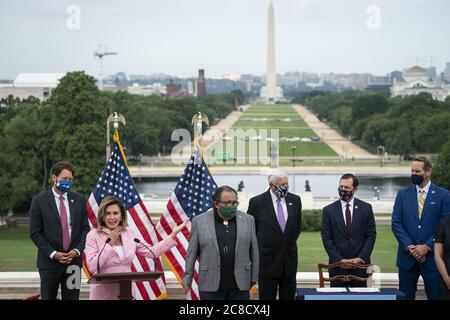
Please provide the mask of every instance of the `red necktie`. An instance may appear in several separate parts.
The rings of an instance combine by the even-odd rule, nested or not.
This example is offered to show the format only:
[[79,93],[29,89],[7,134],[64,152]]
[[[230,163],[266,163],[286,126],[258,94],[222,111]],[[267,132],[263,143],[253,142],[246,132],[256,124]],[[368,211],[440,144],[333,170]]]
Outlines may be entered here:
[[350,209],[349,210],[350,205],[348,202],[346,205],[345,215],[346,217],[346,228],[349,233],[351,232],[352,224],[351,218],[351,214]]
[[67,213],[66,208],[64,204],[64,198],[62,195],[59,197],[60,203],[60,207],[59,205],[60,211],[60,215],[62,230],[63,242],[63,246],[64,252],[68,250],[70,246],[70,241],[68,223]]

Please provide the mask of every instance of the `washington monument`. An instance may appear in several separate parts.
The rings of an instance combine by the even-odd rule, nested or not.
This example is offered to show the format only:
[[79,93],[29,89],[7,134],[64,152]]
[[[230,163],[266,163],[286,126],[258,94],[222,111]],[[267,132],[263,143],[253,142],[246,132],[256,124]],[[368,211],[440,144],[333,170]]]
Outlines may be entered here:
[[266,82],[266,86],[261,89],[260,96],[268,103],[274,103],[282,97],[282,93],[281,88],[277,87],[276,82],[276,66],[275,43],[275,17],[273,5],[271,2],[268,9],[268,17],[267,50],[267,65]]

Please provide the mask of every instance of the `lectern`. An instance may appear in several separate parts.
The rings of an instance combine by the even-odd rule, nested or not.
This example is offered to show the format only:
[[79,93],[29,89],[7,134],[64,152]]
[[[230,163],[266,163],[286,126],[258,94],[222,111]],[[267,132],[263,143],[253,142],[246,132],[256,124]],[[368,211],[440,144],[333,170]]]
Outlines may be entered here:
[[154,280],[158,278],[163,275],[163,272],[124,272],[122,273],[101,273],[93,275],[91,279],[88,282],[88,284],[118,283],[119,283],[120,287],[120,292],[119,297],[118,295],[119,300],[133,300],[134,298],[132,295],[132,281],[149,281]]

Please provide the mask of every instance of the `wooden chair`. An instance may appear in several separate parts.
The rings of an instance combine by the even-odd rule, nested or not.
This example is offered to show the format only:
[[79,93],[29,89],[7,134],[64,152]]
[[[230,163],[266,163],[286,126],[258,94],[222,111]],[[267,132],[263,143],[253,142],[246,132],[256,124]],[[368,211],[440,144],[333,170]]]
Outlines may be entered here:
[[[371,280],[373,274],[372,265],[370,264],[358,264],[349,262],[349,263],[338,262],[333,264],[324,264],[318,263],[319,276],[319,280],[320,288],[325,287],[325,282],[330,282],[336,281],[349,282],[353,280],[358,281],[366,282]],[[323,269],[334,269],[332,268],[351,269],[355,269],[353,268],[367,270],[368,278],[359,277],[354,275],[338,275],[333,277],[325,278],[323,275]]]

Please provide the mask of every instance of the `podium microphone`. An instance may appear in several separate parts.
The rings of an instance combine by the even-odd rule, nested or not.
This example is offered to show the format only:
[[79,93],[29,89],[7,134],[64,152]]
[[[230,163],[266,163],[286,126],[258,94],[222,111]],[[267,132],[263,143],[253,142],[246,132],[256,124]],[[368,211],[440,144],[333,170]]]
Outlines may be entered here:
[[100,264],[99,260],[102,253],[106,246],[111,240],[111,238],[107,238],[97,258],[97,274],[101,273],[100,272]]
[[152,254],[154,263],[154,267],[155,271],[158,271],[158,266],[156,261],[157,259],[153,251],[146,245],[137,238],[134,238],[134,242],[135,242],[139,244],[141,244]]

